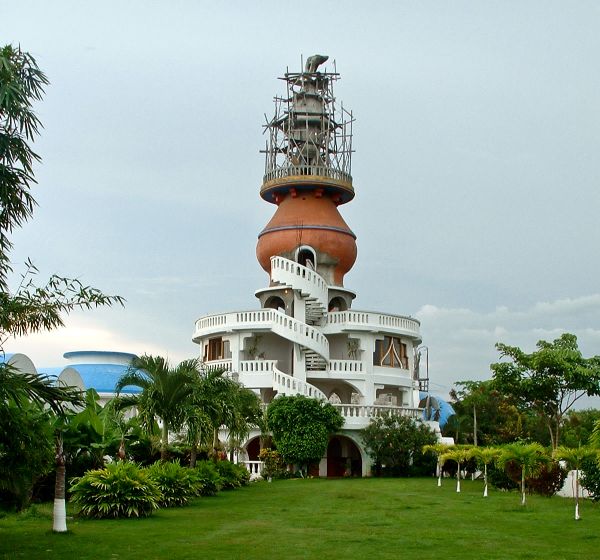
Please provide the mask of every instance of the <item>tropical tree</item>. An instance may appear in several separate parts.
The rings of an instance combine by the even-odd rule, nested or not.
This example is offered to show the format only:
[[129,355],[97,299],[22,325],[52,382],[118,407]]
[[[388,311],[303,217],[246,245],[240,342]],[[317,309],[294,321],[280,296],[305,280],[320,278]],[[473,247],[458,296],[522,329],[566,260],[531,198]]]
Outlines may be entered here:
[[527,444],[519,443],[504,445],[497,460],[498,467],[506,469],[511,464],[517,465],[521,471],[521,505],[526,506],[526,476],[535,476],[543,466],[548,464],[551,460],[544,447],[538,443],[531,443]]
[[307,471],[308,465],[318,463],[326,451],[330,435],[338,431],[343,426],[344,420],[337,408],[329,403],[300,395],[292,396],[282,396],[275,398],[269,405],[267,411],[267,421],[278,451],[286,462],[299,465],[302,473]]
[[[74,310],[124,303],[120,296],[107,296],[98,290],[76,280],[54,275],[45,283],[37,286],[35,279],[38,271],[32,262],[28,260],[16,290],[9,289],[8,276],[12,269],[9,254],[13,246],[9,236],[31,218],[36,202],[30,188],[35,184],[33,165],[41,160],[30,145],[38,135],[42,125],[33,109],[33,104],[42,99],[48,80],[31,55],[10,45],[0,48],[0,353],[10,336],[19,336],[34,332],[52,329],[63,325],[63,316]],[[14,398],[21,390],[23,395],[46,403],[61,414],[61,402],[77,403],[77,396],[68,391],[61,393],[50,389],[47,380],[33,376],[15,379],[15,371],[6,364],[0,363],[0,394],[10,395],[12,402],[19,402]],[[57,440],[57,478],[55,500],[54,531],[66,532],[64,488],[64,459],[61,442]],[[0,399],[0,406],[6,406],[7,400]]]
[[442,466],[449,460],[453,461],[457,463],[457,481],[456,492],[459,493],[461,492],[461,464],[463,464],[471,458],[471,453],[470,448],[466,447],[456,447],[443,454],[440,458],[440,463]]
[[437,443],[433,444],[427,444],[422,447],[422,453],[432,453],[435,455],[437,463],[436,466],[437,482],[437,486],[441,488],[442,482],[442,469],[441,458],[446,452],[450,450],[451,446],[441,443]]
[[[128,370],[118,379],[115,390],[120,401],[119,406],[123,408],[135,407],[143,425],[148,432],[152,431],[155,421],[160,419],[161,427],[161,460],[166,461],[168,454],[169,432],[183,427],[186,419],[186,404],[194,392],[198,377],[199,361],[195,359],[185,360],[173,369],[166,358],[158,356],[144,355],[133,359]],[[133,386],[141,389],[140,394],[120,396],[121,391],[128,386]]]
[[426,424],[398,414],[391,413],[379,417],[373,418],[367,427],[361,430],[361,437],[364,443],[365,449],[375,464],[375,475],[403,476],[429,474],[433,471],[434,467],[430,457],[423,457],[422,450],[424,445],[433,445],[437,440],[435,434]]
[[575,470],[575,520],[580,520],[579,507],[579,473],[585,461],[592,459],[598,459],[599,451],[590,447],[584,447],[570,448],[559,446],[553,453],[553,457],[558,460],[565,461],[571,470]]
[[471,456],[475,458],[478,462],[483,465],[484,471],[484,488],[483,497],[488,497],[488,465],[492,464],[500,455],[500,451],[498,448],[490,447],[475,447],[471,449]]
[[494,384],[498,390],[511,396],[522,409],[532,410],[545,419],[553,450],[559,445],[561,425],[565,414],[583,396],[600,396],[600,355],[585,359],[578,347],[576,335],[565,333],[551,343],[541,340],[537,344],[537,350],[529,355],[519,348],[502,344],[495,345],[502,357],[510,360],[492,364]]

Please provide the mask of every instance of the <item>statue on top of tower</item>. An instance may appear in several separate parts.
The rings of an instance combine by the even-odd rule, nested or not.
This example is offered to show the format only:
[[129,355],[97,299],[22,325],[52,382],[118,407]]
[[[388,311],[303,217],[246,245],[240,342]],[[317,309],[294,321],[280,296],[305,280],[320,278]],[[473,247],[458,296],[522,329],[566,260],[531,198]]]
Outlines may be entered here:
[[327,61],[329,57],[326,55],[322,55],[316,54],[309,57],[306,62],[305,69],[305,73],[316,73],[318,66],[319,66]]

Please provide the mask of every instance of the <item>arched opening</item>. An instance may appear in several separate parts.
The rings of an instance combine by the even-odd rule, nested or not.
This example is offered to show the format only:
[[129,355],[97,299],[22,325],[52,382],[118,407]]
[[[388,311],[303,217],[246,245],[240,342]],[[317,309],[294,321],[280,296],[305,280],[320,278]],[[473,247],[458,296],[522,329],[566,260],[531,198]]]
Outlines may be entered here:
[[271,296],[265,301],[264,308],[275,309],[280,309],[285,312],[285,303],[281,297],[277,296]]
[[255,437],[248,442],[246,446],[246,450],[248,457],[248,461],[259,461],[260,445],[260,437]]
[[328,399],[329,403],[334,404],[341,404],[342,402],[341,398],[339,396],[336,392],[332,392]]
[[331,299],[329,303],[328,310],[330,312],[340,311],[344,311],[348,309],[346,302],[343,298],[338,296]]
[[362,460],[359,448],[350,438],[338,435],[331,438],[328,445],[327,454],[327,477],[339,477],[362,476]]
[[313,270],[316,270],[316,253],[312,247],[306,246],[302,246],[297,249],[296,257],[296,261],[300,264],[304,266]]

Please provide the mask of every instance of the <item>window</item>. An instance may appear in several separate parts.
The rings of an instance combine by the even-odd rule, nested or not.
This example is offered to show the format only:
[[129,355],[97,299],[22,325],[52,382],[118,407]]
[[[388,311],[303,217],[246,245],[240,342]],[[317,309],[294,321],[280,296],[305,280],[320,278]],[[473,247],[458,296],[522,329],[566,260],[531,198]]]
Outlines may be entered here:
[[375,349],[373,363],[378,366],[391,367],[406,369],[408,369],[408,364],[407,347],[399,338],[386,336],[383,340],[377,340],[375,343]]
[[231,357],[229,347],[229,341],[225,341],[221,337],[209,339],[208,343],[205,347],[205,354],[204,359],[205,361],[222,360]]

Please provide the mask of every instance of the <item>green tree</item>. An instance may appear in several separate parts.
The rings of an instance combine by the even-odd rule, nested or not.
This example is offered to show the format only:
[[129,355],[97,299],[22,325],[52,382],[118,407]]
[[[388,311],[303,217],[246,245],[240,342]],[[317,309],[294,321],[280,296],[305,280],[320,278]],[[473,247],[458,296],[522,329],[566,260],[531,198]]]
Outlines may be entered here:
[[579,474],[582,467],[586,460],[594,459],[598,460],[598,451],[590,447],[585,447],[569,448],[560,446],[552,452],[555,459],[566,462],[570,469],[575,470],[575,520],[580,520],[579,507]]
[[545,420],[553,450],[559,443],[562,420],[565,414],[581,397],[600,395],[600,356],[584,359],[577,345],[577,339],[574,335],[566,333],[551,343],[541,340],[537,344],[537,351],[527,354],[519,348],[502,344],[495,345],[502,357],[510,360],[491,365],[495,387],[499,390],[510,395],[521,408],[535,411]]
[[434,444],[428,444],[423,446],[422,449],[423,453],[432,453],[436,458],[436,464],[437,484],[440,488],[442,484],[442,473],[441,456],[445,453],[450,450],[450,446],[446,444],[440,443],[436,443]]
[[24,402],[18,408],[12,401],[0,407],[0,502],[12,506],[18,511],[23,509],[29,505],[35,483],[44,476],[51,472],[54,464],[54,458],[53,431],[49,413],[36,404]]
[[[35,182],[33,165],[41,159],[32,149],[31,144],[39,133],[41,124],[33,109],[34,102],[41,100],[48,81],[32,56],[8,44],[0,49],[0,353],[9,337],[56,328],[63,325],[63,316],[74,310],[124,303],[120,296],[107,296],[98,290],[76,280],[54,275],[41,286],[34,281],[38,271],[28,259],[18,287],[11,292],[7,275],[12,272],[9,255],[13,246],[10,236],[16,227],[21,227],[32,215],[36,202],[31,190]],[[10,394],[10,400],[0,400],[0,407],[6,407],[10,401],[18,405],[21,401],[19,391],[24,397],[45,402],[60,414],[63,410],[63,403],[77,403],[79,397],[67,388],[61,389],[51,388],[47,380],[34,376],[18,379],[14,370],[3,362],[0,366],[0,394]],[[66,532],[64,461],[62,444],[59,437],[56,448],[57,475],[55,497],[54,531]]]
[[429,457],[423,457],[421,451],[425,445],[434,445],[437,441],[436,436],[428,426],[405,416],[394,414],[389,414],[373,418],[368,426],[360,432],[367,452],[374,461],[376,474],[389,474],[393,476],[406,476],[433,472],[434,468],[430,461]]
[[456,475],[457,479],[456,492],[461,493],[461,465],[463,464],[471,458],[471,449],[467,447],[456,447],[443,454],[440,458],[440,464],[443,466],[448,460],[456,462],[457,466],[457,470]]
[[170,367],[168,360],[159,356],[144,355],[133,359],[129,368],[119,379],[115,388],[118,396],[125,386],[136,386],[142,391],[138,394],[121,397],[120,406],[124,408],[135,407],[144,427],[151,432],[157,419],[161,421],[161,460],[167,460],[169,440],[169,431],[183,428],[186,418],[186,407],[197,383],[199,363],[197,359],[185,360],[174,368]]
[[497,461],[499,468],[507,468],[511,463],[517,465],[521,471],[521,505],[526,506],[526,477],[532,477],[536,475],[544,465],[549,464],[551,460],[544,447],[537,443],[524,444],[520,443],[513,443],[503,447]]
[[483,497],[488,497],[488,466],[494,462],[500,456],[500,450],[493,447],[475,447],[471,449],[471,456],[475,458],[479,464],[482,464],[484,469],[484,488]]
[[573,448],[586,445],[593,433],[595,424],[600,420],[600,410],[596,409],[584,409],[582,410],[569,410],[565,416],[561,429],[561,441],[564,446]]
[[306,472],[309,465],[318,463],[326,451],[330,435],[340,430],[344,422],[343,418],[338,410],[329,403],[299,395],[294,396],[279,396],[270,403],[267,410],[267,422],[277,449],[287,463],[297,464],[301,467],[301,471]]

